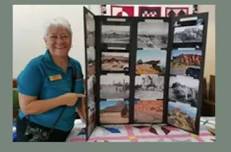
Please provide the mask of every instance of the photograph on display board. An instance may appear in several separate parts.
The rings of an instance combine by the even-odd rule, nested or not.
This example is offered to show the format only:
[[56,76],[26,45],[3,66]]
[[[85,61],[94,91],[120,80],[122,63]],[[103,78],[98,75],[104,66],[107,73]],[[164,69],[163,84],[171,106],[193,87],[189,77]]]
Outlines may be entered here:
[[111,43],[124,44],[128,44],[130,40],[130,26],[124,25],[103,25],[101,26],[102,30],[101,28],[102,33],[101,38],[101,43]]
[[198,98],[199,80],[197,79],[193,79],[195,78],[185,76],[181,76],[177,75],[178,76],[172,76],[170,77],[169,86],[169,99],[175,101],[184,102],[182,103],[187,103],[193,106],[198,106]]
[[135,100],[134,111],[134,120],[135,122],[152,123],[158,123],[162,122],[163,114],[163,100],[137,100],[136,102]]
[[199,24],[197,25],[189,26],[175,27],[174,32],[174,37],[173,42],[176,43],[198,43],[202,42],[203,29],[203,25]]
[[101,67],[102,71],[129,71],[129,53],[125,53],[109,52],[102,52],[101,61]]
[[174,126],[187,130],[191,132],[195,132],[195,124],[197,112],[197,108],[193,107],[188,104],[177,102],[168,102],[168,123]]
[[87,53],[87,76],[89,77],[93,75],[95,75],[96,71],[95,62],[96,59],[95,54],[96,51],[94,47],[90,47],[86,49]]
[[142,99],[163,99],[164,83],[164,78],[163,76],[155,75],[140,75],[135,77],[135,98]]
[[128,98],[129,96],[129,76],[122,74],[109,74],[105,75],[101,75],[100,78],[100,98],[106,99],[109,98]]
[[137,43],[137,47],[140,48],[165,48],[167,47],[168,39],[168,35],[169,23],[162,20],[145,20],[145,22],[139,22],[138,24],[137,31],[138,29]]
[[87,93],[88,103],[92,103],[92,101],[94,105],[95,99],[95,92],[94,91],[96,90],[94,90],[96,83],[96,79],[95,75],[93,75],[88,78],[87,79]]
[[202,57],[202,52],[201,50],[197,50],[193,48],[178,48],[180,49],[175,49],[171,51],[171,61],[170,74],[177,75],[183,75],[190,76],[196,79],[199,79],[200,75],[200,69]]
[[91,104],[93,103],[89,104],[88,105],[88,135],[92,133],[91,132],[94,130],[96,123],[96,113],[95,104]]
[[87,47],[86,45],[87,49],[89,47],[94,47],[95,45],[95,23],[94,16],[90,13],[89,12],[85,14],[86,24],[86,43]]
[[142,17],[160,17],[161,15],[161,7],[151,6],[139,6],[139,16]]
[[153,49],[146,49],[142,50],[137,50],[136,59],[136,74],[163,74],[165,73],[166,59],[167,52],[165,50]]
[[120,100],[121,99],[115,100],[107,99],[109,100],[101,100],[100,103],[100,123],[128,123],[129,121],[129,114],[128,101]]

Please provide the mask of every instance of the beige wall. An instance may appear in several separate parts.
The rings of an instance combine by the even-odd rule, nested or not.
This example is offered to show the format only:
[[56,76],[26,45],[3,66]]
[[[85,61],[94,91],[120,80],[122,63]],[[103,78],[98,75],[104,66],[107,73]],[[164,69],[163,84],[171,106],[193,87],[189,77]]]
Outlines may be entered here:
[[216,24],[215,17],[215,5],[199,5],[198,8],[198,12],[208,12],[209,14],[208,23],[207,40],[206,51],[205,64],[204,77],[208,78],[207,79],[207,83],[209,80],[209,76],[211,75],[215,75],[215,52],[216,48],[215,29],[215,22]]

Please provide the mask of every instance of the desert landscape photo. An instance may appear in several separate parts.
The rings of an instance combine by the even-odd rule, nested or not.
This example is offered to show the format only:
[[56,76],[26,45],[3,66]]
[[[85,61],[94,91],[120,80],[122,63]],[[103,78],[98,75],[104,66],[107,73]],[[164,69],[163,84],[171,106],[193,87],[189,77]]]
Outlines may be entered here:
[[134,121],[136,122],[151,123],[155,123],[162,122],[163,112],[163,100],[139,100],[135,102],[134,115]]
[[168,105],[168,123],[169,123],[175,126],[192,132],[195,131],[195,122],[197,111],[198,110],[194,107],[192,107],[188,104],[181,103],[177,102],[169,102]]
[[128,53],[124,53],[108,52],[102,52],[101,63],[101,69],[104,71],[128,71],[129,69],[129,55]]
[[165,73],[166,57],[167,54],[165,50],[153,49],[147,49],[143,50],[137,50],[136,61],[136,74],[163,74]]
[[118,101],[114,100],[107,100],[103,101],[100,101],[100,122],[103,123],[128,123],[129,121],[129,116],[128,103],[127,101],[119,100]]

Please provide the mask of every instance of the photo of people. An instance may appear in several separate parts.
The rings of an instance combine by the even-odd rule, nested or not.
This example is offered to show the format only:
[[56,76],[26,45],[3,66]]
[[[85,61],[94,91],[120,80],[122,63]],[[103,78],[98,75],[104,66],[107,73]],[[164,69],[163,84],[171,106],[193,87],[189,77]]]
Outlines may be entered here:
[[101,67],[102,71],[129,71],[129,54],[127,53],[108,52],[102,52],[101,61]]
[[110,99],[106,100],[101,100],[100,103],[100,123],[128,123],[129,121],[129,116],[128,101],[120,100],[113,100]]
[[199,84],[199,80],[195,79],[191,77],[181,76],[177,75],[179,76],[172,76],[170,77],[169,86],[169,99],[172,100],[181,102],[186,103],[187,103],[193,106],[197,106],[198,104],[198,94]]
[[101,75],[100,78],[100,98],[106,99],[123,98],[128,98],[129,96],[129,76],[122,74],[109,74],[105,75]]
[[191,132],[194,132],[195,130],[195,123],[197,112],[197,108],[193,107],[188,104],[183,103],[179,102],[168,102],[168,123],[177,127],[187,130]]
[[136,61],[136,74],[164,74],[165,72],[166,60],[166,56],[167,54],[165,50],[153,49],[145,49],[143,50],[137,50]]
[[168,39],[168,35],[169,23],[162,20],[145,20],[145,22],[139,22],[138,25],[137,45],[138,48],[165,48],[167,47]]
[[152,123],[158,123],[162,122],[163,114],[163,100],[137,100],[136,102],[135,100],[134,115],[134,120],[135,122]]
[[200,68],[202,57],[202,51],[191,48],[178,48],[180,49],[176,49],[172,50],[171,55],[171,62],[170,73],[176,75],[181,75],[190,76],[196,79],[199,79],[200,75]]
[[164,78],[163,76],[155,75],[140,75],[135,77],[135,98],[142,99],[163,99],[164,83]]

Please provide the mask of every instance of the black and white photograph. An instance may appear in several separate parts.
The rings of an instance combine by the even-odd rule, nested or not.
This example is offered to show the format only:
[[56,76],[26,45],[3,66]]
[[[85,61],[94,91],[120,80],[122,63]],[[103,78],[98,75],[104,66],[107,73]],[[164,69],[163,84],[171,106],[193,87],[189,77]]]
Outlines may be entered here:
[[172,101],[168,102],[168,123],[177,127],[193,132],[195,131],[195,124],[197,112],[197,108],[193,107],[188,104],[177,102],[170,102]]
[[163,99],[164,81],[164,76],[154,75],[140,75],[135,77],[135,98],[140,99]]
[[100,26],[102,27],[101,43],[107,43],[128,44],[130,40],[130,26],[126,25],[104,25]]
[[102,71],[129,71],[129,53],[125,53],[111,52],[102,52],[101,61],[101,67]]
[[130,79],[129,81],[129,76],[122,74],[107,74],[105,75],[101,75],[100,78],[100,98],[107,99],[124,98],[128,98],[129,96],[129,85]]
[[95,45],[95,23],[94,16],[88,12],[88,13],[85,14],[86,24],[86,44],[87,48],[90,47],[94,47]]
[[202,52],[201,50],[197,50],[193,48],[179,48],[171,51],[171,61],[170,74],[177,75],[181,75],[190,76],[196,79],[199,79],[200,75],[200,68],[202,57]]
[[137,47],[140,48],[165,48],[167,47],[168,39],[168,35],[169,23],[162,20],[147,20],[144,22],[139,22],[138,25]]
[[96,79],[95,75],[93,75],[88,78],[87,79],[87,93],[88,103],[95,103],[95,94],[94,90],[95,92],[94,88],[96,84]]
[[95,54],[96,52],[94,47],[90,47],[88,48],[87,49],[87,76],[89,77],[93,75],[95,75],[96,71],[95,70],[96,66],[95,68],[95,58],[96,60]]
[[169,99],[174,101],[178,101],[183,103],[187,103],[193,106],[198,106],[198,98],[199,80],[197,79],[193,79],[195,78],[184,76],[178,75],[176,76],[172,76],[170,77],[169,86]]
[[166,62],[166,58],[167,54],[166,50],[154,49],[140,49],[142,50],[137,50],[136,59],[136,74],[164,74],[165,72]]
[[173,42],[176,43],[195,43],[199,42],[198,43],[202,42],[203,29],[203,25],[199,24],[197,25],[189,26],[175,27],[174,32],[174,38]]
[[107,100],[101,100],[100,103],[100,122],[103,123],[128,123],[129,119],[129,114],[128,101],[126,100],[115,100],[109,99]]

